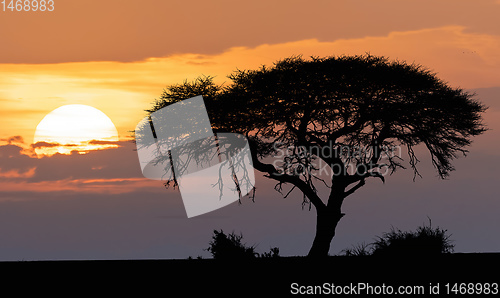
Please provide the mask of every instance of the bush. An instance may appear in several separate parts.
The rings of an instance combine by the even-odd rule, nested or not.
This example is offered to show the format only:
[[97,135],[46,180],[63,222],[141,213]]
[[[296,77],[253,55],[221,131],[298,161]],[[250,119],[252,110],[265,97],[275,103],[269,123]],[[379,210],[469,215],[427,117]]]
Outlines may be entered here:
[[382,237],[378,237],[375,242],[368,244],[362,243],[346,249],[342,250],[341,254],[347,256],[390,255],[412,255],[416,256],[423,255],[435,255],[453,252],[454,245],[450,239],[451,235],[447,235],[447,231],[439,228],[433,228],[430,223],[429,226],[419,226],[416,231],[402,231],[398,229],[391,228],[391,232],[384,233]]
[[434,229],[430,226],[419,226],[415,232],[405,232],[392,228],[389,233],[385,233],[373,243],[373,255],[434,255],[453,252],[454,245],[451,244],[450,235],[446,235],[447,231],[439,228]]
[[277,247],[272,247],[269,252],[264,252],[266,253],[260,254],[261,259],[262,258],[275,258],[279,257],[279,248]]
[[231,259],[250,259],[258,257],[267,258],[272,258],[279,257],[279,248],[275,247],[270,249],[270,251],[262,254],[261,255],[255,251],[255,246],[246,247],[242,242],[243,235],[237,235],[233,232],[227,235],[221,230],[220,231],[214,230],[214,234],[212,237],[212,241],[209,242],[209,246],[206,250],[211,253],[214,259],[224,260]]
[[233,232],[227,235],[221,230],[220,231],[214,230],[214,234],[211,241],[209,243],[210,246],[207,249],[212,255],[214,259],[246,259],[255,258],[257,254],[254,246],[248,247],[241,243],[243,236],[241,235],[237,235]]

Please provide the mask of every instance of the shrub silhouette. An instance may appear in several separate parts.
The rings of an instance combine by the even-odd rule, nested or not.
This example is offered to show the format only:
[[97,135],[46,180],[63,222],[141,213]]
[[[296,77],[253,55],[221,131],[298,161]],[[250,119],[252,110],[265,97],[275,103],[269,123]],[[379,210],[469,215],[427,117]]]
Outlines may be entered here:
[[220,231],[214,230],[214,234],[212,237],[212,241],[209,242],[209,246],[206,250],[211,253],[214,259],[224,260],[233,259],[252,259],[257,257],[266,258],[274,258],[279,257],[279,248],[275,247],[271,248],[269,252],[267,252],[260,254],[255,251],[255,246],[246,247],[242,242],[243,235],[238,235],[233,232],[227,235],[221,229]]
[[260,257],[263,258],[275,258],[279,257],[279,248],[277,247],[272,247],[269,252],[265,252],[262,254],[260,254]]
[[374,242],[369,244],[361,243],[345,249],[341,251],[341,254],[347,256],[367,256],[372,255],[383,256],[394,255],[398,256],[405,255],[435,255],[447,253],[452,253],[454,246],[451,242],[450,237],[452,235],[447,235],[447,230],[437,228],[433,228],[430,223],[429,226],[419,226],[416,231],[402,231],[393,227],[390,232],[385,233]]
[[392,228],[390,232],[384,234],[373,243],[373,255],[434,255],[453,252],[454,245],[451,244],[450,235],[446,235],[447,231],[439,228],[434,229],[430,226],[419,226],[415,232],[400,231]]
[[214,234],[211,241],[209,243],[210,246],[207,249],[212,255],[214,259],[224,260],[225,259],[249,259],[254,258],[258,255],[255,251],[255,246],[247,247],[241,243],[243,237],[241,234],[237,235],[233,232],[227,235],[221,230],[220,231],[214,230]]

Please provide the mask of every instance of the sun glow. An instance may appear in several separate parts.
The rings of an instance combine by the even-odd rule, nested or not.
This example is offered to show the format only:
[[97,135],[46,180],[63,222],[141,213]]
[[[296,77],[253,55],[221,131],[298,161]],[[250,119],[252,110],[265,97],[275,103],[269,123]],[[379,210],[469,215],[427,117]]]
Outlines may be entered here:
[[86,105],[74,104],[60,107],[47,114],[37,126],[34,138],[34,147],[37,155],[69,154],[73,151],[84,154],[91,150],[96,150],[108,148],[117,147],[117,145],[111,143],[119,140],[118,134],[116,128],[112,122],[104,113],[97,109]]

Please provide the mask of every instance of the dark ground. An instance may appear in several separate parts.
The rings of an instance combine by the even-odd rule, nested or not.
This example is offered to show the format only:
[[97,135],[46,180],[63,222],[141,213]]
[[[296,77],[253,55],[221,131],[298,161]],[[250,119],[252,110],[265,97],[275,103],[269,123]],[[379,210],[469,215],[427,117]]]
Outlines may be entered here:
[[[135,297],[253,297],[283,297],[299,291],[299,286],[314,286],[330,288],[332,283],[336,286],[348,286],[366,283],[380,290],[383,285],[394,287],[395,291],[400,286],[423,286],[428,297],[430,287],[439,284],[440,294],[446,293],[445,283],[450,283],[450,288],[456,283],[482,283],[500,283],[500,253],[479,253],[477,254],[451,254],[428,258],[396,257],[355,257],[333,256],[324,260],[316,261],[301,257],[289,257],[223,262],[211,259],[193,260],[134,260],[112,261],[45,261],[23,262],[0,262],[2,290],[7,291],[11,286],[17,294],[28,291],[40,294],[61,294],[68,297],[90,294],[97,297],[120,297],[124,294]],[[307,287],[302,287],[301,291],[307,291]],[[463,295],[450,293],[457,297]],[[489,294],[490,297],[500,296]]]

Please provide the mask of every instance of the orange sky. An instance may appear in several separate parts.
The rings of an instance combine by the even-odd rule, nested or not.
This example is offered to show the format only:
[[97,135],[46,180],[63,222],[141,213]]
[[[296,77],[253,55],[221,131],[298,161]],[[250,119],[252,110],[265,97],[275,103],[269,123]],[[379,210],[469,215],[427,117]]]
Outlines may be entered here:
[[214,75],[220,83],[226,80],[226,75],[237,68],[254,68],[262,64],[269,64],[278,59],[296,54],[324,56],[334,54],[362,54],[366,52],[419,63],[427,66],[452,85],[467,88],[491,87],[500,85],[500,36],[467,32],[463,26],[447,26],[443,27],[402,32],[394,31],[385,36],[345,39],[329,42],[312,39],[272,44],[266,44],[251,48],[245,47],[233,47],[220,54],[178,54],[166,57],[153,57],[137,62],[81,62],[49,64],[0,64],[0,102],[2,109],[0,113],[0,137],[8,137],[14,135],[22,135],[27,142],[31,142],[36,125],[50,111],[64,104],[86,104],[98,108],[108,115],[117,127],[121,137],[126,137],[143,115],[143,110],[149,107],[152,101],[159,96],[163,88],[168,84],[181,82],[185,79],[193,79],[200,75]]
[[[470,89],[484,88],[490,108],[485,116],[491,131],[477,138],[473,147],[481,163],[483,156],[498,156],[500,120],[499,96],[500,76],[500,0],[407,0],[343,0],[275,1],[263,0],[245,1],[83,0],[55,0],[55,12],[0,12],[0,163],[1,201],[27,196],[22,191],[45,193],[70,190],[84,194],[102,194],[119,195],[152,188],[159,181],[148,181],[141,177],[133,145],[124,141],[116,154],[107,152],[93,152],[84,157],[58,156],[37,159],[19,148],[29,148],[37,125],[50,111],[67,104],[83,104],[92,106],[104,112],[114,123],[122,140],[127,138],[166,85],[194,79],[201,75],[216,76],[216,81],[222,83],[233,70],[257,67],[291,55],[320,56],[369,53],[422,64],[435,72],[452,86]],[[474,164],[476,171],[462,171],[463,175],[474,178],[485,170]],[[492,190],[494,183],[490,181],[483,189]],[[159,193],[165,190],[160,186],[153,191]],[[24,142],[12,136],[22,136]]]
[[439,76],[454,85],[468,88],[500,86],[500,27],[496,18],[500,13],[500,3],[496,1],[289,1],[254,1],[247,3],[228,1],[199,1],[194,3],[178,1],[104,1],[56,1],[56,11],[43,13],[3,12],[0,18],[0,79],[0,139],[19,134],[31,143],[36,124],[50,111],[62,105],[75,103],[92,105],[106,113],[116,125],[121,137],[126,137],[143,115],[142,111],[160,94],[164,86],[202,75],[215,75],[219,81],[236,68],[254,68],[294,54],[324,56],[329,55],[370,53],[420,63],[438,72]]
[[166,85],[193,79],[201,75],[213,75],[218,82],[225,82],[228,74],[236,69],[255,68],[290,55],[319,56],[369,53],[421,64],[438,73],[439,77],[456,87],[481,88],[500,86],[500,26],[496,26],[500,8],[500,1],[480,1],[473,4],[469,1],[377,1],[326,1],[256,1],[249,3],[226,1],[199,2],[186,4],[181,1],[95,1],[56,1],[56,11],[43,13],[5,12],[0,16],[0,28],[12,28],[0,31],[0,124],[0,145],[13,136],[22,136],[26,146],[32,143],[36,126],[46,114],[64,104],[86,104],[103,111],[115,124],[121,138],[125,140]]
[[173,54],[186,53],[214,54],[223,52],[232,47],[254,47],[263,44],[274,44],[315,38],[321,41],[331,41],[372,36],[385,36],[394,31],[409,31],[455,25],[465,26],[468,33],[499,35],[498,17],[500,8],[497,0],[472,1],[468,0],[376,0],[357,0],[269,1],[265,0],[243,1],[217,0],[207,1],[145,0],[141,1],[121,0],[57,0],[55,12],[49,13],[2,13],[0,19],[0,39],[4,45],[0,52],[0,63],[46,63],[84,61],[140,61],[150,57],[160,57]]

